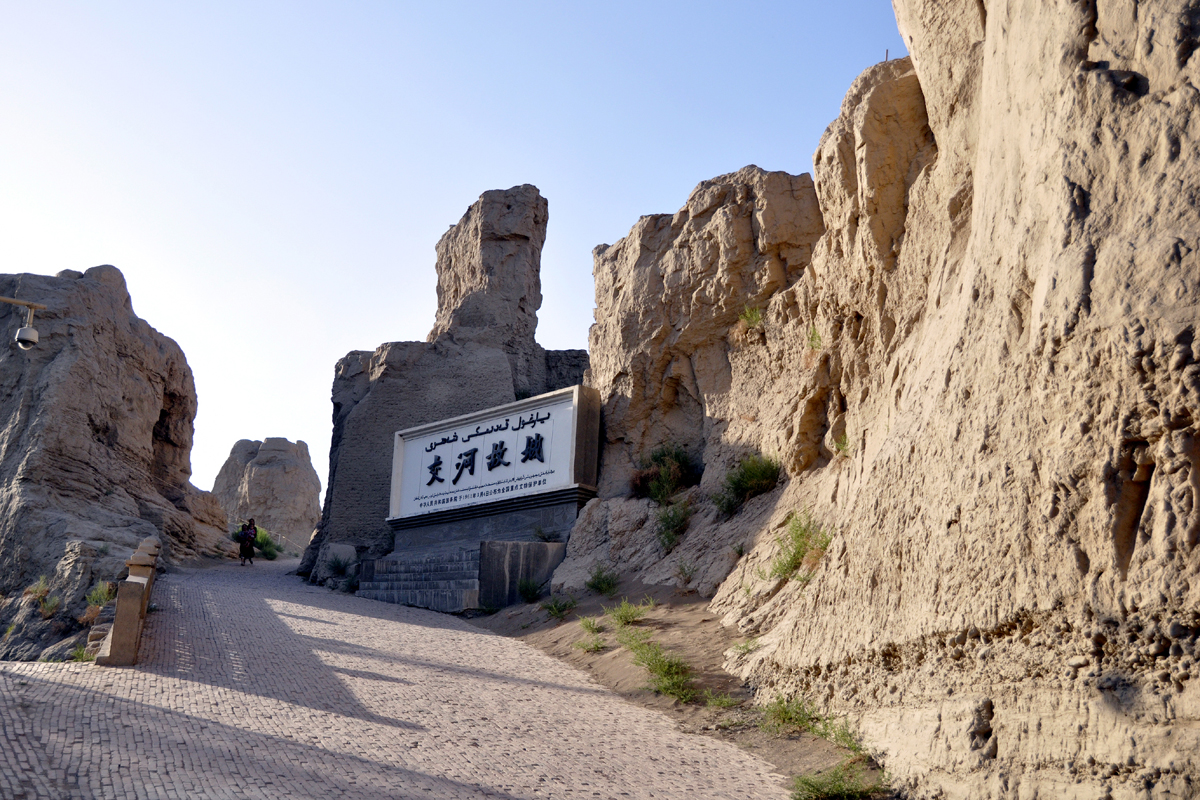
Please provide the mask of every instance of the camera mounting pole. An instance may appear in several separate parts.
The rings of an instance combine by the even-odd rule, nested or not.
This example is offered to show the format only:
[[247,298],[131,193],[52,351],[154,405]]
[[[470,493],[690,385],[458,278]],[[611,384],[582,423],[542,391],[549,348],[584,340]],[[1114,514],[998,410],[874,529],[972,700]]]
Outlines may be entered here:
[[34,310],[45,310],[47,306],[29,301],[19,300],[18,299],[0,296],[0,302],[27,307],[28,311],[26,325],[31,327],[33,323],[33,314]]

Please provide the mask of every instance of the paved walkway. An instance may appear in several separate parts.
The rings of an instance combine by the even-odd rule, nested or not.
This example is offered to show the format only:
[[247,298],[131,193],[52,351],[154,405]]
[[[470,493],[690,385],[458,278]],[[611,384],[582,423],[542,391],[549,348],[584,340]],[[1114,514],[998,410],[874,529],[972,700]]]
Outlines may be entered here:
[[586,676],[518,641],[483,632],[454,617],[366,600],[306,585],[283,571],[296,563],[258,561],[253,568],[234,565],[163,575],[153,591],[161,610],[148,616],[141,665],[127,669],[78,664],[0,662],[0,798],[623,798],[787,798],[782,782],[764,762],[723,742],[680,733],[664,715],[627,704]]

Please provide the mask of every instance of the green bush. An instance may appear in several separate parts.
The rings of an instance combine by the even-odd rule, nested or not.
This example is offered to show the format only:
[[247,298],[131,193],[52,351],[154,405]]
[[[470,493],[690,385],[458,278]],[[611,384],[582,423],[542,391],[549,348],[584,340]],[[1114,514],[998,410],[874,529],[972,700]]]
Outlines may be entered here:
[[534,580],[527,578],[522,578],[518,584],[518,592],[523,601],[527,603],[535,603],[541,596],[541,586]]
[[262,557],[268,560],[274,560],[278,557],[279,549],[270,535],[268,531],[260,526],[256,526],[256,536],[254,542],[254,546],[260,553]]
[[572,597],[554,597],[542,603],[541,608],[547,611],[550,616],[560,621],[564,621],[569,614],[577,605],[577,601]]
[[593,568],[584,586],[590,590],[611,598],[617,591],[620,581],[619,574],[614,570],[610,570],[603,564],[597,563]]
[[589,617],[580,618],[580,627],[586,632],[595,635],[602,633],[604,629],[599,618]]
[[70,656],[70,660],[74,662],[90,662],[95,661],[96,655],[91,653],[88,653],[85,645],[80,645],[72,650]]
[[847,456],[851,455],[852,449],[847,433],[843,433],[835,439],[834,446],[835,450],[838,455]]
[[815,572],[816,565],[829,546],[831,538],[812,518],[808,510],[792,516],[784,534],[776,539],[781,551],[772,559],[769,573],[771,577],[781,580],[793,578],[806,583]]
[[781,469],[779,462],[761,455],[752,455],[745,458],[733,469],[726,474],[722,491],[714,497],[714,501],[721,512],[727,515],[735,514],[745,502],[751,498],[773,490],[777,485]]
[[656,516],[656,536],[665,553],[669,554],[677,545],[686,531],[693,512],[689,502],[685,500],[660,509]]
[[641,464],[641,468],[635,471],[631,479],[631,491],[634,497],[648,497],[660,504],[666,504],[672,496],[682,489],[699,483],[702,469],[682,446],[671,444],[664,444],[653,451]]
[[817,350],[821,349],[823,342],[821,335],[815,324],[810,324],[807,334],[807,344],[810,350]]

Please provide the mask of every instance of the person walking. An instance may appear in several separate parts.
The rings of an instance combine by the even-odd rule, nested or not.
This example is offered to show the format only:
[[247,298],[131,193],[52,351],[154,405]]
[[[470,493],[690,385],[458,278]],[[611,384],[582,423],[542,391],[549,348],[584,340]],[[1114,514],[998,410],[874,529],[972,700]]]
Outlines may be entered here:
[[257,534],[257,528],[254,519],[250,519],[247,523],[244,524],[239,532],[239,552],[242,560],[241,565],[246,565],[247,561],[253,566],[254,544]]

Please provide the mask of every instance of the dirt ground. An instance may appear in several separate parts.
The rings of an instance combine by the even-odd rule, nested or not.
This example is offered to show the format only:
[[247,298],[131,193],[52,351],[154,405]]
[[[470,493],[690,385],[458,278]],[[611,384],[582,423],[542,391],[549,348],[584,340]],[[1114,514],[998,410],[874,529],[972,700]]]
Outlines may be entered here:
[[[807,733],[772,734],[761,727],[762,712],[753,706],[751,692],[742,682],[722,669],[723,651],[744,641],[727,630],[707,608],[707,600],[693,592],[683,593],[671,587],[649,586],[625,581],[612,599],[587,591],[576,597],[578,605],[563,622],[553,619],[539,603],[514,606],[489,615],[467,615],[471,623],[499,634],[518,638],[547,653],[589,672],[594,679],[633,703],[660,711],[675,719],[683,732],[709,736],[731,742],[771,763],[790,787],[793,776],[821,772],[841,763],[851,755],[850,751]],[[652,638],[673,654],[683,657],[693,669],[693,678],[701,696],[687,705],[647,689],[647,672],[632,662],[631,654],[617,643],[613,623],[602,618],[604,649],[591,654],[573,645],[593,637],[579,626],[581,617],[602,617],[605,607],[617,606],[624,597],[636,604],[649,596],[656,603],[637,626],[651,632]],[[704,700],[705,690],[730,696],[737,704],[727,708],[710,707]]]

